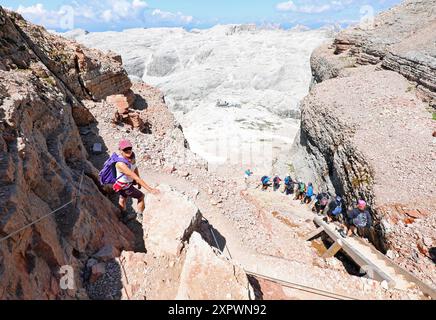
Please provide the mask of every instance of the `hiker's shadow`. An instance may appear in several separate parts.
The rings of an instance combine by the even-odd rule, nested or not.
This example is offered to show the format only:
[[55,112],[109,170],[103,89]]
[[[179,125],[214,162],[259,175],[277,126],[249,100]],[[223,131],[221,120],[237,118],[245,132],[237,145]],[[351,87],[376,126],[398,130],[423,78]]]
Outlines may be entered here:
[[431,247],[429,251],[430,257],[434,264],[436,264],[436,247]]
[[[146,253],[146,250],[144,240],[144,235],[142,222],[143,218],[143,214],[139,214],[135,220],[127,221],[123,221],[125,222],[127,227],[131,230],[135,237],[134,250],[135,252],[139,252]],[[133,199],[129,198],[127,202],[126,212],[129,214],[135,212],[134,205],[135,205]]]

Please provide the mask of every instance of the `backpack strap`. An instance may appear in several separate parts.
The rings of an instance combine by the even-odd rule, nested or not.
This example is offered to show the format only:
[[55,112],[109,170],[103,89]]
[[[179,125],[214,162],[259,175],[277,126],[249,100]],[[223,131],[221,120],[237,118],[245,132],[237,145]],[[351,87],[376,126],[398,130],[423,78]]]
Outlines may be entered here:
[[[121,162],[127,165],[130,170],[131,168],[131,163],[129,161],[122,157],[118,156],[118,161],[114,163],[115,168],[116,170],[116,163]],[[122,177],[126,175],[123,173],[122,172],[120,176],[116,178],[116,182],[117,181],[122,178]]]

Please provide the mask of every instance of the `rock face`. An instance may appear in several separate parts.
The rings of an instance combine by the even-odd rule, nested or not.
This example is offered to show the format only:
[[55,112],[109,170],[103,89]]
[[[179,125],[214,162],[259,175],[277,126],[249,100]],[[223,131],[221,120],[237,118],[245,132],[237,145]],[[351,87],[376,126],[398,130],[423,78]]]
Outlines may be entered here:
[[197,207],[190,201],[175,191],[171,190],[170,186],[159,186],[162,195],[158,197],[148,196],[146,202],[146,210],[144,213],[144,240],[146,248],[157,254],[177,256],[183,247],[183,243],[189,239],[193,231],[198,228],[201,220],[201,214]]
[[[16,14],[7,12],[0,7],[0,234],[1,238],[71,201],[68,205],[52,215],[6,240],[0,242],[0,299],[34,299],[77,298],[81,294],[82,284],[80,273],[88,258],[106,244],[110,244],[119,250],[130,249],[134,236],[117,218],[118,209],[101,193],[94,181],[98,180],[98,172],[87,159],[87,153],[82,143],[75,120],[87,121],[92,117],[80,100],[84,97],[100,98],[109,94],[122,92],[130,88],[130,83],[119,62],[98,52],[82,49],[84,64],[77,69],[76,62],[80,45],[49,34],[42,28],[29,24]],[[61,266],[71,266],[74,271],[74,289],[64,290],[60,288]]]
[[[329,72],[332,77],[338,76],[338,71],[351,65],[349,63],[380,65],[384,68],[398,72],[409,80],[416,82],[417,89],[428,99],[433,107],[436,102],[436,81],[435,40],[436,15],[434,8],[436,4],[435,0],[406,0],[401,4],[377,16],[372,27],[368,29],[356,27],[345,30],[336,37],[330,52],[318,53],[312,57],[312,68],[316,80],[328,78]],[[323,64],[329,59],[332,63]],[[331,57],[333,52],[337,58]],[[315,60],[322,61],[319,64]]]
[[245,300],[254,299],[254,293],[249,283],[246,275],[241,267],[233,265],[212,250],[208,244],[201,238],[200,234],[195,232],[190,238],[185,260],[180,279],[180,284],[176,298],[180,300]]
[[[73,41],[69,41],[61,37],[49,33],[42,27],[31,24],[22,18],[19,14],[11,13],[10,18],[17,28],[16,29],[26,42],[35,55],[39,58],[44,65],[61,80],[70,91],[80,98],[91,98],[95,100],[100,100],[110,95],[121,93],[122,94],[126,93],[131,87],[131,83],[122,65],[120,57],[114,54],[105,55],[97,50],[89,49],[79,45]],[[28,67],[24,61],[19,61],[24,63],[23,67]]]
[[146,300],[148,293],[144,285],[147,269],[147,258],[146,254],[142,253],[137,253],[125,251],[117,261],[123,270],[122,283],[123,284],[122,297],[123,300]]
[[309,181],[316,182],[319,188],[344,195],[350,205],[360,197],[369,201],[376,224],[370,238],[381,250],[391,249],[398,253],[397,262],[418,275],[430,284],[435,285],[436,275],[429,251],[432,247],[425,244],[422,239],[428,237],[435,241],[434,220],[436,213],[435,147],[433,133],[436,128],[429,106],[434,105],[435,82],[434,75],[434,45],[436,37],[433,31],[436,15],[432,9],[436,6],[436,1],[405,1],[404,3],[377,17],[373,30],[350,29],[339,34],[332,44],[317,49],[312,56],[313,87],[310,93],[302,102],[302,127],[293,148],[293,162],[298,174]]
[[147,202],[147,209],[144,215],[144,239],[148,254],[128,252],[124,252],[116,260],[121,271],[122,299],[130,300],[193,299],[220,300],[229,299],[247,300],[254,299],[254,294],[243,269],[224,257],[207,243],[198,232],[202,232],[200,227],[201,215],[199,210],[191,200],[166,186],[160,186],[161,196],[150,196]]

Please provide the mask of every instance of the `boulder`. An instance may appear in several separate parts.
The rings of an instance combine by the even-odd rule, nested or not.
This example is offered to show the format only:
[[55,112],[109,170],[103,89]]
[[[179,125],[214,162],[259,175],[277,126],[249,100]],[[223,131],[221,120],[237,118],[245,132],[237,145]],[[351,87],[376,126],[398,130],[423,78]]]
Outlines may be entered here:
[[122,300],[144,300],[146,296],[146,290],[145,285],[147,273],[147,258],[145,253],[138,253],[123,251],[120,257],[117,261],[119,264],[122,271],[121,282],[123,286],[122,295]]
[[116,108],[117,112],[120,114],[127,114],[129,111],[130,105],[128,100],[126,96],[122,95],[118,94],[120,95],[113,95],[109,96],[106,98],[106,102],[110,105]]
[[154,255],[167,255],[177,256],[183,246],[183,242],[188,240],[193,231],[197,229],[200,223],[202,215],[194,203],[180,193],[171,189],[169,186],[164,185],[159,187],[161,194],[158,196],[148,196],[146,202],[146,208],[144,214],[143,226],[144,230],[144,240],[147,251],[151,251]]
[[72,115],[77,126],[86,126],[90,124],[95,123],[95,119],[87,108],[79,105],[74,105],[72,109]]
[[185,260],[180,279],[180,283],[176,299],[181,300],[250,300],[254,298],[254,292],[243,269],[239,266],[235,265],[215,251],[202,239],[200,233],[194,232],[190,238]]

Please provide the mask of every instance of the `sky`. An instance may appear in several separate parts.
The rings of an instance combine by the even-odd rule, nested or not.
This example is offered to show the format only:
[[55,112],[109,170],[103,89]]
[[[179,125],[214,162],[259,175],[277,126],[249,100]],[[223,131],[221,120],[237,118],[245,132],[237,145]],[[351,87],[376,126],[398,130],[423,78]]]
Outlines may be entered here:
[[258,25],[288,28],[301,24],[312,28],[316,28],[326,25],[339,24],[343,27],[360,21],[398,4],[402,0],[230,0],[81,0],[65,0],[61,1],[47,0],[0,0],[0,5],[21,13],[25,18],[50,30],[63,31],[80,28],[90,31],[119,31],[130,28],[157,27],[182,27],[187,29],[198,28],[208,28],[218,24],[237,24],[254,23]]

